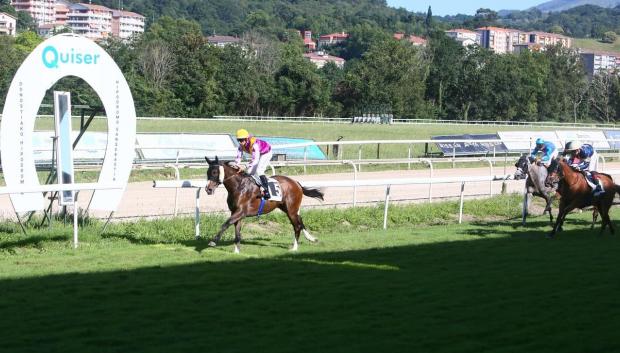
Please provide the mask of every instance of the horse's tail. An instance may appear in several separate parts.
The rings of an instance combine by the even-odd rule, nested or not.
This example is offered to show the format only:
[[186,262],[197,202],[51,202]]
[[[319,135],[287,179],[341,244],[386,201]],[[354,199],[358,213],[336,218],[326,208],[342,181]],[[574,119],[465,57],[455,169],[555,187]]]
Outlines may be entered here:
[[313,188],[305,187],[300,184],[301,187],[303,192],[303,195],[313,198],[323,201],[324,201],[324,192],[322,189],[318,188]]

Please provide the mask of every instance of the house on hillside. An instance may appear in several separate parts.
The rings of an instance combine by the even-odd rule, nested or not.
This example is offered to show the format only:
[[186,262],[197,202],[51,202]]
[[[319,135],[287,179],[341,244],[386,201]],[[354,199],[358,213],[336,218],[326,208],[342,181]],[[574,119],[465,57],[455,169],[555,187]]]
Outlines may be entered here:
[[393,35],[393,39],[394,38],[398,40],[406,40],[408,41],[415,46],[424,46],[427,44],[427,40],[421,37],[413,35],[406,36],[403,32],[398,32]]
[[314,52],[304,53],[303,56],[309,60],[317,66],[317,68],[321,68],[329,62],[333,62],[338,68],[343,68],[346,61],[342,58],[330,55],[322,51]]
[[0,35],[16,36],[16,28],[17,18],[9,14],[2,12],[0,12]]
[[334,33],[320,36],[318,42],[318,48],[321,49],[327,46],[331,46],[336,45],[343,42],[347,40],[349,36],[347,33],[343,32],[339,33]]
[[316,44],[312,38],[312,32],[308,30],[307,30],[303,32],[303,41],[304,47],[306,51],[312,51],[316,50]]
[[217,35],[207,36],[207,42],[212,45],[220,47],[224,47],[228,45],[236,45],[240,44],[240,39],[237,37],[229,36]]

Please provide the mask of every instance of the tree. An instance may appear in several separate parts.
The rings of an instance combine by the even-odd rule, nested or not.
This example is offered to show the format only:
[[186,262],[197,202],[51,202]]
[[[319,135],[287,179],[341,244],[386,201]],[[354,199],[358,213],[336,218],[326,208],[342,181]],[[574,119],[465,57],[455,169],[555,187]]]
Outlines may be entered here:
[[601,41],[605,43],[614,43],[617,39],[617,35],[615,32],[611,31],[608,31],[604,33]]
[[175,58],[168,46],[165,42],[157,41],[150,41],[144,46],[139,56],[139,63],[143,73],[157,88],[161,88],[163,84],[174,68],[175,64]]
[[430,32],[433,26],[433,22],[431,6],[429,6],[427,12],[425,20],[425,28],[427,33]]

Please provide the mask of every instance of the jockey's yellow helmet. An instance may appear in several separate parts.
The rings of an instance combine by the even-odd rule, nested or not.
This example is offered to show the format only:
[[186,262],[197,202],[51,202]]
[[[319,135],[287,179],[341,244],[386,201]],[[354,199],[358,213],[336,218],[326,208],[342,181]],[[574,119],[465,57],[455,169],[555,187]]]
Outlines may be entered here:
[[245,129],[238,129],[236,132],[236,138],[239,139],[245,139],[249,137],[249,132]]

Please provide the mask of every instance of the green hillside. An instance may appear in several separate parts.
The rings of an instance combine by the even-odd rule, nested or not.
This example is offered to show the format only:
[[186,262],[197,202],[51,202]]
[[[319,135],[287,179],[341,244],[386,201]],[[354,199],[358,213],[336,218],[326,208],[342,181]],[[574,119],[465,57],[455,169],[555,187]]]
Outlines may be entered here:
[[573,47],[596,51],[619,52],[620,54],[620,40],[617,40],[613,43],[604,43],[600,41],[595,39],[585,38],[573,38]]

